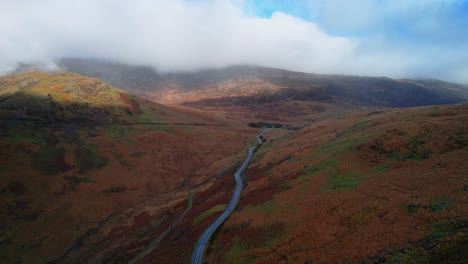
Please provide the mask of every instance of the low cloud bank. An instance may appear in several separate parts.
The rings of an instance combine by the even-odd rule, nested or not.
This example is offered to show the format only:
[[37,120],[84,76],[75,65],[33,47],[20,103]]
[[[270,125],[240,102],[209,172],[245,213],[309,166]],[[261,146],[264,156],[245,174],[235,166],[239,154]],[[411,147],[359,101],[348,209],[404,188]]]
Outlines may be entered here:
[[[415,40],[395,35],[392,28],[378,19],[379,14],[374,5],[348,9],[360,19],[355,19],[343,12],[347,1],[329,1],[335,4],[317,6],[311,1],[303,4],[313,13],[322,12],[322,19],[306,20],[278,11],[266,19],[245,12],[246,1],[220,1],[212,0],[190,1],[177,0],[165,1],[143,0],[138,1],[114,0],[95,1],[91,0],[74,1],[54,0],[20,0],[0,3],[0,74],[8,73],[20,64],[32,64],[45,66],[49,69],[54,69],[54,62],[65,57],[98,58],[129,64],[151,66],[161,71],[188,71],[206,68],[221,67],[236,64],[253,64],[307,72],[386,76],[395,77],[415,77],[438,78],[468,83],[468,41],[462,39],[457,42],[443,42],[436,40],[431,43],[421,43],[416,33],[430,30],[440,20],[428,20],[426,26],[422,20],[414,31]],[[385,16],[390,17],[402,13],[388,7]],[[347,26],[339,22],[340,17],[349,22]],[[365,16],[358,11],[378,13]],[[364,5],[370,1],[357,1]],[[442,25],[449,23],[442,21]]]

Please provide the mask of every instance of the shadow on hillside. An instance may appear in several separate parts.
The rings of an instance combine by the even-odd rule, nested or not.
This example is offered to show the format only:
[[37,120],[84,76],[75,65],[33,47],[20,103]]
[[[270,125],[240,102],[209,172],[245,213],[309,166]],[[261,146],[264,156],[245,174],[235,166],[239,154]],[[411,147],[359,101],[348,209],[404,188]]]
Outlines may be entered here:
[[302,101],[315,101],[327,103],[342,102],[350,102],[358,106],[397,107],[412,107],[421,106],[453,104],[467,102],[463,96],[456,93],[452,93],[447,90],[435,89],[429,88],[417,83],[411,82],[402,82],[396,85],[394,80],[381,78],[338,77],[335,79],[314,79],[314,86],[310,86],[311,80],[293,80],[283,81],[279,80],[276,84],[293,88],[284,88],[272,95],[262,95],[230,97],[211,99],[204,99],[199,101],[183,103],[187,106],[198,106],[202,105],[209,106],[259,104],[293,100]]
[[145,113],[139,109],[139,103],[129,96],[124,97],[127,102],[122,102],[121,106],[104,105],[100,106],[92,105],[88,102],[60,101],[55,100],[49,93],[42,96],[28,94],[21,91],[11,95],[6,95],[0,96],[0,122],[5,123],[15,124],[14,123],[27,121],[39,123],[79,123],[92,125],[101,124],[106,124],[116,122],[126,122],[130,121],[130,117],[137,117]]

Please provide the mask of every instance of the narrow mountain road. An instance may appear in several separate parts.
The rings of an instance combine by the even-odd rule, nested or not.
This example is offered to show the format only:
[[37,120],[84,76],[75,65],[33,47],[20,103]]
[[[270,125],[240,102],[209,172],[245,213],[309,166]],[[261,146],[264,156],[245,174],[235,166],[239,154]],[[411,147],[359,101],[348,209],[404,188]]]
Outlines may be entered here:
[[254,146],[249,148],[247,157],[244,161],[240,168],[235,172],[234,177],[236,181],[236,187],[234,191],[233,195],[228,205],[221,215],[208,227],[197,242],[193,251],[191,259],[191,264],[201,264],[205,248],[208,241],[214,232],[229,216],[234,210],[237,204],[240,197],[240,194],[243,188],[243,183],[241,177],[242,174],[249,164],[253,156],[253,152],[257,147],[263,143],[261,136],[267,132],[268,128],[256,135],[256,137],[258,144]]

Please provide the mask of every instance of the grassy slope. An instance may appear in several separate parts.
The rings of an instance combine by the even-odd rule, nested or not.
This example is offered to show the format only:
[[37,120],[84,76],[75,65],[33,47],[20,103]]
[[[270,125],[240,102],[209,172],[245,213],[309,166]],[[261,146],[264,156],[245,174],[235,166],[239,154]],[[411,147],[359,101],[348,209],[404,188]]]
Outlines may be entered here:
[[[320,122],[301,130],[267,142],[257,153],[248,173],[250,180],[241,200],[240,208],[226,223],[216,239],[207,258],[214,263],[224,262],[243,263],[274,263],[286,260],[293,263],[301,263],[307,260],[336,263],[351,262],[376,256],[383,257],[390,261],[409,260],[417,254],[424,256],[424,261],[434,263],[448,256],[455,260],[465,258],[456,250],[466,238],[466,216],[468,212],[466,189],[468,130],[468,105],[463,105],[387,110]],[[447,232],[438,232],[440,226],[448,226]],[[256,238],[257,231],[262,238]],[[442,233],[448,236],[436,237]]]
[[[194,175],[195,171],[217,160],[231,155],[238,150],[237,144],[242,145],[245,138],[255,133],[254,129],[241,129],[237,127],[178,125],[130,125],[134,122],[193,123],[208,123],[223,124],[220,120],[200,112],[194,112],[188,109],[168,107],[134,97],[111,87],[99,80],[68,73],[49,74],[40,72],[31,72],[0,78],[0,194],[1,240],[0,262],[7,263],[18,261],[26,263],[51,261],[63,255],[75,239],[87,233],[92,237],[79,240],[81,253],[71,257],[78,259],[87,255],[81,252],[96,253],[97,244],[111,249],[113,241],[102,242],[102,238],[122,231],[123,226],[132,226],[132,219],[142,225],[148,221],[156,228],[164,223],[152,223],[152,219],[167,219],[172,212],[167,211],[167,205],[184,202],[192,187],[206,180],[207,174]],[[138,236],[153,229],[146,227],[143,231],[136,228]],[[125,217],[115,214],[126,208]],[[234,144],[220,144],[228,139]]]
[[[194,187],[210,178],[214,180],[195,195],[193,207],[160,246],[148,256],[147,260],[164,262],[187,262],[194,243],[203,230],[217,215],[222,205],[227,203],[234,184],[231,175],[242,158],[246,138],[256,133],[253,129],[236,126],[227,127],[167,126],[123,126],[117,124],[132,122],[219,122],[219,120],[184,108],[174,109],[134,98],[99,99],[95,108],[89,106],[87,98],[77,99],[77,105],[61,101],[59,94],[43,95],[53,89],[53,85],[41,85],[33,98],[40,98],[38,106],[21,108],[24,99],[10,100],[0,97],[1,114],[17,121],[0,124],[2,151],[0,155],[0,193],[3,203],[0,214],[3,221],[1,242],[5,245],[0,252],[1,261],[8,262],[21,256],[23,262],[54,260],[64,253],[73,240],[87,232],[112,213],[118,212],[82,242],[82,246],[67,257],[67,261],[127,261],[163,230],[167,229],[185,208],[187,196]],[[207,258],[210,262],[269,263],[281,261],[302,262],[306,260],[335,262],[352,261],[379,254],[389,247],[396,251],[386,258],[407,259],[421,250],[409,242],[430,238],[430,234],[445,234],[460,229],[460,222],[467,213],[464,176],[467,170],[463,159],[466,155],[467,109],[465,105],[376,111],[350,117],[321,121],[295,133],[271,132],[265,136],[277,134],[259,150],[248,174],[249,181],[237,213],[233,215],[219,232]],[[105,115],[105,125],[88,126],[75,122],[45,126],[22,121],[26,119],[64,121],[84,117],[89,121]],[[18,75],[15,82],[0,78],[2,91],[17,89],[28,75]],[[461,234],[457,232],[458,239],[444,236],[440,244],[449,252],[457,251]],[[83,78],[83,82],[92,84],[89,89],[107,86],[74,74],[72,80]],[[61,82],[59,76],[30,73],[52,78],[49,82]],[[407,251],[397,251],[401,245],[408,245]],[[60,110],[49,115],[51,108]],[[447,253],[437,251],[439,257]]]

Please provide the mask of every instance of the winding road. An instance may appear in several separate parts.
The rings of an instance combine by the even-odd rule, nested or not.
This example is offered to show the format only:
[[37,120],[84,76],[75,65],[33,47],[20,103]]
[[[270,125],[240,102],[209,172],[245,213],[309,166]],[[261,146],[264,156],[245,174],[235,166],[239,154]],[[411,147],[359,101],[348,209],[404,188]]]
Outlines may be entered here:
[[201,264],[202,262],[203,254],[207,243],[214,232],[229,216],[234,210],[237,204],[240,197],[240,194],[243,188],[243,182],[241,178],[242,174],[249,164],[253,156],[253,153],[256,148],[263,143],[261,136],[267,132],[269,128],[266,128],[260,133],[256,135],[256,137],[258,144],[254,146],[249,148],[247,157],[244,161],[240,168],[235,172],[234,176],[236,183],[236,187],[234,191],[233,195],[228,205],[221,215],[208,227],[197,242],[193,251],[191,259],[191,264]]

